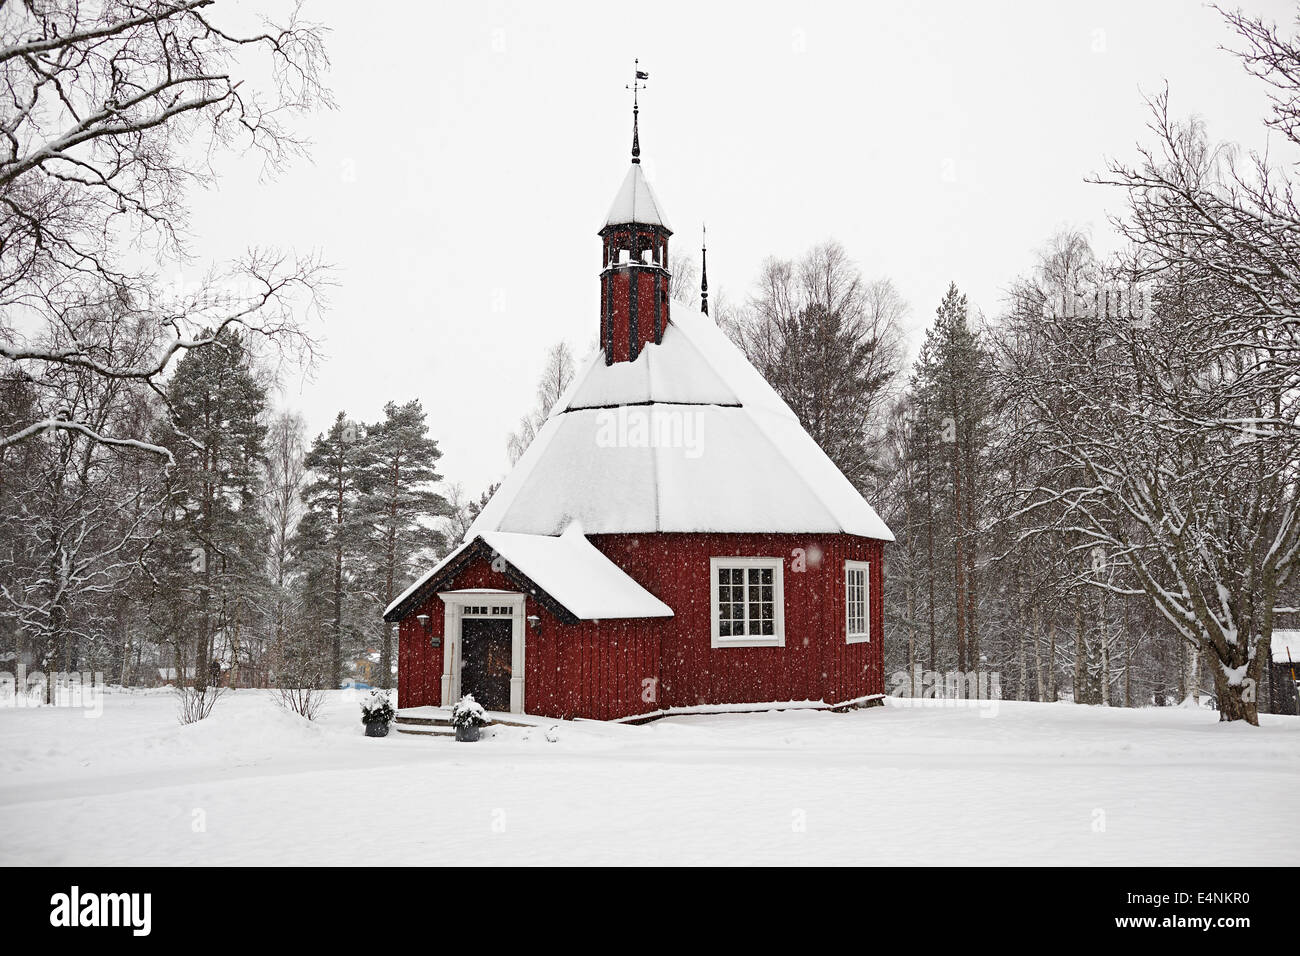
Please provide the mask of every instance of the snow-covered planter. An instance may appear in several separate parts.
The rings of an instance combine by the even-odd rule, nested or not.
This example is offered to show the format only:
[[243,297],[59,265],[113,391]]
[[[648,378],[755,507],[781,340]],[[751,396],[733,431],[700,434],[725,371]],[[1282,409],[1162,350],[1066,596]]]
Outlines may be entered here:
[[383,737],[388,734],[389,726],[395,715],[395,711],[386,691],[378,689],[372,689],[369,694],[361,703],[361,718],[364,725],[366,736],[375,737]]
[[480,734],[478,729],[487,722],[484,708],[470,695],[466,695],[453,706],[451,713],[451,724],[455,728],[456,740],[464,742],[478,741]]

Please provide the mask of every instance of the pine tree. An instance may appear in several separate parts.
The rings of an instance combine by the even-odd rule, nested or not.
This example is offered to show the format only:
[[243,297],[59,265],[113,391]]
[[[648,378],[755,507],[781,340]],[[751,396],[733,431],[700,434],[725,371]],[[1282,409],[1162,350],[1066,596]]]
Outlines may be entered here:
[[773,259],[765,263],[759,289],[746,313],[735,321],[721,323],[749,359],[798,416],[804,427],[848,479],[862,490],[875,477],[877,444],[883,436],[890,389],[901,364],[899,321],[907,309],[888,279],[867,283],[839,244],[827,241],[796,262]]
[[[368,450],[366,461],[371,473],[366,482],[367,492],[361,504],[366,530],[367,568],[371,575],[371,591],[377,598],[380,611],[390,603],[413,573],[418,563],[442,555],[446,548],[446,538],[431,522],[450,513],[448,503],[433,487],[443,477],[436,472],[436,461],[442,456],[435,440],[429,437],[426,415],[418,399],[402,405],[387,403],[384,420],[366,428]],[[393,625],[385,621],[379,662],[380,686],[387,688],[391,683]]]
[[[981,500],[981,465],[992,401],[987,354],[968,321],[968,302],[953,283],[949,285],[915,366],[913,384],[918,411],[916,439],[925,462],[927,500],[931,502],[930,524],[948,529],[940,548],[951,554],[952,604],[957,670],[965,672],[979,667],[980,647],[977,624],[978,594],[976,575]],[[933,501],[936,491],[944,495],[937,505]]]
[[367,529],[363,507],[373,477],[372,444],[366,429],[349,421],[341,410],[330,430],[315,439],[303,462],[312,476],[303,491],[304,513],[294,545],[304,572],[305,598],[314,616],[323,596],[329,615],[326,625],[330,638],[327,670],[330,687],[338,687],[343,677],[344,631],[353,618],[360,596],[357,584],[364,576]]
[[[194,688],[201,693],[207,690],[215,638],[220,634],[236,660],[242,630],[247,627],[267,583],[263,558],[267,531],[259,503],[264,465],[265,426],[261,422],[267,398],[251,371],[251,358],[239,333],[228,329],[208,348],[189,352],[181,361],[166,393],[174,425],[181,435],[167,434],[176,463],[170,489],[164,565],[184,602],[192,606],[195,625]],[[178,647],[178,669],[186,667],[182,648]]]
[[863,488],[872,471],[874,455],[868,414],[875,406],[875,399],[895,375],[895,368],[880,368],[873,358],[878,343],[847,324],[842,311],[829,309],[820,302],[812,302],[785,326],[774,364],[763,373],[779,384],[777,389],[813,439],[855,485]]

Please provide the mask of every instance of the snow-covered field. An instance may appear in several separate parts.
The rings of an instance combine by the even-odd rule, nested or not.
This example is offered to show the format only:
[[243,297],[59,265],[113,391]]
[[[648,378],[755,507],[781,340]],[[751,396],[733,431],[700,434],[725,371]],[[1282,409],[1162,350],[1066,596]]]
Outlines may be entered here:
[[1211,711],[1186,709],[1129,710],[1001,702],[994,717],[969,708],[888,706],[844,714],[805,711],[670,718],[640,727],[560,722],[549,728],[493,728],[478,745],[412,737],[364,738],[354,695],[335,693],[315,725],[280,712],[266,692],[240,690],[221,699],[211,719],[187,728],[176,725],[174,700],[165,692],[111,693],[98,720],[66,708],[0,709],[0,863],[20,864],[322,864],[571,863],[1116,864],[1295,863],[1288,836],[1300,807],[1300,718],[1265,717],[1262,728],[1220,725]]

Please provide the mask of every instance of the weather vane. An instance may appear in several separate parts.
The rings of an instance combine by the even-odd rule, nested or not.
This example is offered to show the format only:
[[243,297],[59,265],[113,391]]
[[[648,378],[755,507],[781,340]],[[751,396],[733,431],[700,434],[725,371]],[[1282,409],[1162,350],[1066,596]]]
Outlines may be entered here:
[[633,164],[639,164],[640,149],[639,142],[638,117],[639,110],[638,99],[639,90],[648,86],[645,82],[649,77],[648,72],[639,70],[639,59],[634,59],[634,82],[625,87],[634,92],[634,130],[632,152],[632,160]]
[[636,107],[636,97],[639,89],[646,88],[647,84],[643,82],[649,79],[649,73],[639,69],[639,59],[634,59],[634,82],[625,87],[634,92],[634,110]]

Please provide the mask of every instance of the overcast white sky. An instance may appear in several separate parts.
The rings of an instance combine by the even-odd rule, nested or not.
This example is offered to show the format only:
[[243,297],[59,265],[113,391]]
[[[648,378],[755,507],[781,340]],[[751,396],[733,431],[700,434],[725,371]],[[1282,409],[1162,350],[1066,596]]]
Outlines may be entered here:
[[[336,267],[338,284],[323,331],[328,357],[311,378],[287,381],[284,403],[303,412],[314,435],[342,408],[354,419],[375,420],[386,400],[422,399],[443,452],[442,472],[474,494],[506,472],[505,435],[530,407],[545,348],[563,338],[583,354],[598,330],[599,227],[629,162],[630,104],[625,89],[635,56],[652,75],[641,110],[643,163],[675,229],[674,249],[698,250],[701,220],[708,222],[711,287],[739,300],[747,294],[765,256],[795,256],[828,236],[840,240],[869,277],[890,277],[910,304],[913,339],[919,339],[950,279],[989,315],[1000,311],[1002,290],[1032,263],[1034,252],[1059,225],[1084,226],[1103,249],[1110,245],[1105,215],[1118,211],[1118,193],[1082,181],[1109,157],[1133,158],[1146,118],[1143,98],[1170,82],[1176,113],[1203,115],[1213,137],[1263,146],[1263,91],[1219,45],[1231,41],[1216,12],[1196,2],[699,3],[365,3],[307,0],[306,15],[330,26],[331,83],[340,109],[310,118],[301,128],[314,142],[313,160],[266,184],[245,163],[225,162],[220,191],[194,196],[195,251],[204,257],[232,257],[252,243],[318,251]],[[1292,4],[1251,0],[1246,9],[1289,22]]]

